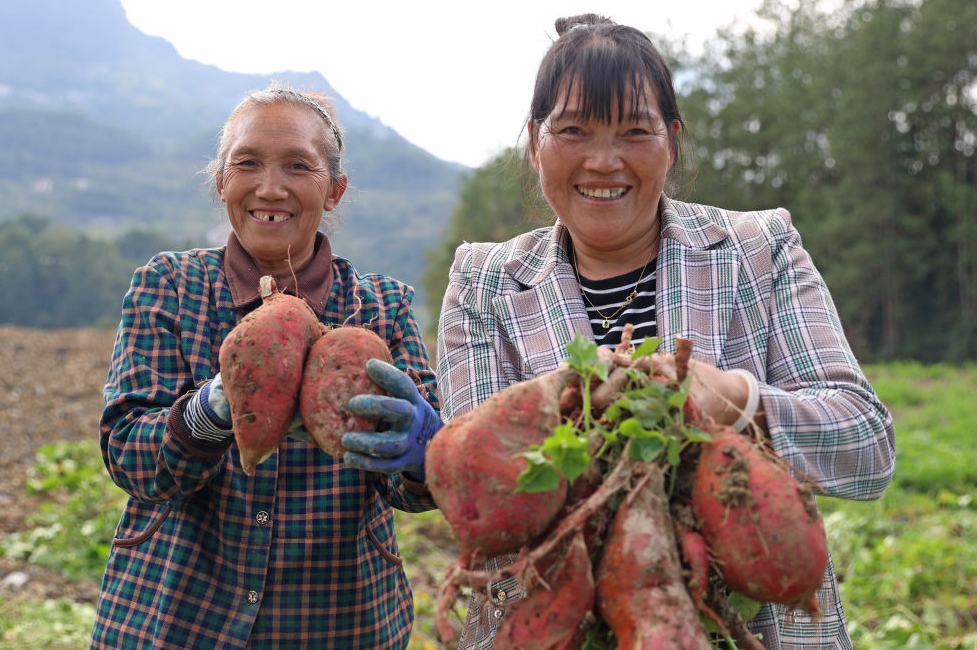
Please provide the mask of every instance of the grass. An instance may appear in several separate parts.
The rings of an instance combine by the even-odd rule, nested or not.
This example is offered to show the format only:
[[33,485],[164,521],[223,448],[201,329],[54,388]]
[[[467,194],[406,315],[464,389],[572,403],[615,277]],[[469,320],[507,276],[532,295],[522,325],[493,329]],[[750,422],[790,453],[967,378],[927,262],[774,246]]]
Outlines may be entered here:
[[864,650],[912,648],[923,650],[977,650],[977,543],[977,452],[973,437],[977,421],[977,367],[925,366],[909,363],[866,368],[866,372],[879,394],[895,415],[897,460],[895,477],[885,496],[877,502],[857,502],[822,499],[821,504],[854,646]]
[[[867,367],[867,375],[895,416],[898,458],[895,479],[883,499],[875,502],[820,500],[854,645],[861,650],[907,649],[928,650],[977,650],[977,494],[977,445],[973,443],[977,420],[977,367],[925,366],[909,363]],[[56,507],[41,509],[31,521],[31,528],[0,541],[0,552],[57,568],[70,579],[97,575],[102,569],[118,510],[105,514],[104,502],[120,498],[118,491],[109,481],[91,444],[62,442],[43,448],[31,473],[28,489],[51,495]],[[438,512],[413,515],[398,513],[398,537],[415,593],[416,622],[409,650],[440,650],[434,625],[437,585],[453,559],[447,527]],[[0,603],[0,650],[71,650],[85,648],[94,615],[91,605],[60,599],[36,602]],[[98,502],[101,518],[90,510]]]

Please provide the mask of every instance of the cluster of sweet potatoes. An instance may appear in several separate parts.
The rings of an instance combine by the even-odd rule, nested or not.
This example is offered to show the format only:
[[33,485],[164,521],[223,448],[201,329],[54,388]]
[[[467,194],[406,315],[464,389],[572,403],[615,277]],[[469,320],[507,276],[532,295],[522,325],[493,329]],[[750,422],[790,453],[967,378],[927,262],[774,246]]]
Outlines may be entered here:
[[252,476],[257,466],[273,453],[299,413],[303,424],[315,444],[330,455],[342,457],[341,435],[350,430],[368,431],[376,428],[377,421],[358,419],[347,411],[346,405],[352,395],[381,392],[365,371],[366,361],[372,357],[391,362],[390,350],[377,334],[365,328],[350,326],[326,327],[303,299],[278,291],[273,278],[265,275],[261,280],[262,304],[242,318],[225,339],[219,352],[220,370],[232,416],[233,428],[243,470]]
[[[457,539],[460,556],[442,584],[438,618],[440,634],[446,642],[454,636],[449,614],[465,588],[484,595],[484,618],[500,612],[494,648],[536,650],[611,647],[623,649],[709,649],[718,638],[752,650],[763,647],[748,630],[741,611],[730,605],[732,591],[754,602],[777,602],[820,615],[814,594],[821,584],[827,563],[826,537],[810,486],[800,483],[784,464],[755,439],[702,419],[689,399],[671,405],[683,427],[697,430],[678,455],[641,459],[624,447],[618,455],[594,455],[589,467],[571,481],[561,479],[554,488],[535,492],[520,491],[516,479],[527,468],[526,450],[538,448],[561,422],[580,418],[581,407],[606,410],[603,417],[622,417],[623,408],[611,405],[637,377],[670,385],[678,394],[688,371],[691,343],[683,340],[674,358],[677,377],[655,377],[650,357],[632,358],[619,352],[603,357],[615,371],[587,390],[591,399],[583,399],[578,373],[566,365],[548,374],[510,386],[471,411],[450,421],[428,447],[426,466],[428,486]],[[516,577],[524,597],[494,593],[491,585]],[[505,555],[510,562],[498,570],[484,570],[485,559]],[[592,449],[608,446],[595,435]]]

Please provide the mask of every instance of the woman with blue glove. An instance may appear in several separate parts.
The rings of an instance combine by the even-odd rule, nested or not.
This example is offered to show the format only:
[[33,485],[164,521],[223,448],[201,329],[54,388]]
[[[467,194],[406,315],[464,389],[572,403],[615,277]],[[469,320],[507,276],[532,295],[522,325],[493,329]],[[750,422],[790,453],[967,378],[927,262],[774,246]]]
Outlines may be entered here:
[[[228,118],[209,172],[233,228],[225,247],[161,253],[137,270],[123,301],[122,315],[105,389],[100,435],[104,461],[114,481],[129,495],[106,566],[91,642],[91,648],[326,648],[401,649],[409,645],[414,604],[394,534],[393,508],[415,513],[437,507],[423,484],[423,449],[440,426],[434,374],[411,307],[414,289],[385,275],[360,275],[348,260],[333,255],[329,239],[319,229],[325,215],[336,208],[346,188],[342,135],[326,97],[275,86],[249,94]],[[304,297],[324,325],[367,326],[387,342],[394,364],[370,365],[370,373],[388,396],[357,397],[353,408],[382,421],[380,434],[349,433],[347,459],[333,458],[311,444],[298,414],[281,446],[248,477],[241,468],[218,364],[220,345],[243,316],[260,305],[259,277],[272,274],[281,290]]]

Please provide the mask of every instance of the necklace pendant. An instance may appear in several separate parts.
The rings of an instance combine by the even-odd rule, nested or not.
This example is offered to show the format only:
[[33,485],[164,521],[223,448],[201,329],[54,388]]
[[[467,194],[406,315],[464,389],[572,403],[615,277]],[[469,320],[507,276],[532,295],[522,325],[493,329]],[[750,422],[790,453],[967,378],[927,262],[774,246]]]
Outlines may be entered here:
[[609,320],[605,317],[601,324],[603,328],[605,330],[609,329],[611,325]]

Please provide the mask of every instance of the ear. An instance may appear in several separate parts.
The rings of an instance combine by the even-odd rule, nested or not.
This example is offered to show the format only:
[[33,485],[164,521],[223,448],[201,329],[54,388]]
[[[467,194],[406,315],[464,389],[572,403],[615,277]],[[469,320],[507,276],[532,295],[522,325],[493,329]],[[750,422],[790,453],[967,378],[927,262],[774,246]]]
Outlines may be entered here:
[[223,175],[222,171],[217,171],[219,172],[215,172],[215,186],[218,193],[219,198],[223,203],[225,201],[224,194],[224,188]]
[[322,208],[326,211],[331,211],[338,205],[347,187],[348,177],[344,174],[332,180],[330,191],[327,195]]
[[670,166],[674,166],[677,160],[678,150],[677,144],[679,135],[681,128],[681,123],[677,118],[671,122],[671,128],[674,133],[672,137],[669,139],[671,152],[670,153],[671,163],[670,161]]
[[539,171],[537,140],[538,135],[536,125],[533,120],[529,119],[527,123],[528,142],[527,145],[529,149],[530,161],[537,174]]

